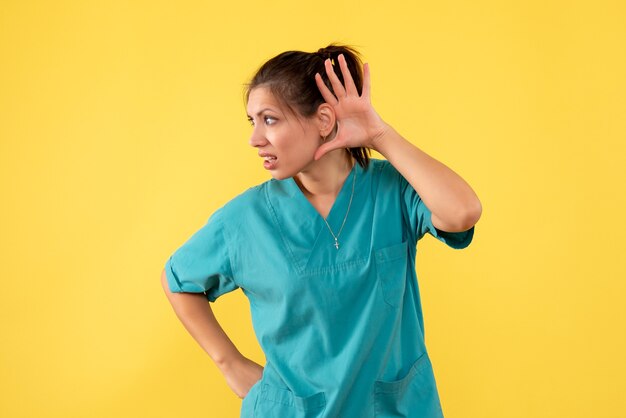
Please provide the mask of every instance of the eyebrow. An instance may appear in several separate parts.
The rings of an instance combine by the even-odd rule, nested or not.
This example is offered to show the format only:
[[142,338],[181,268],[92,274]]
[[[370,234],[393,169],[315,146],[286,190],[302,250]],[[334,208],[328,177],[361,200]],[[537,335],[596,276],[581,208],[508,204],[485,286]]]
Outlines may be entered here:
[[[273,110],[269,108],[265,108],[263,109],[258,112],[257,112],[256,116],[260,116],[263,112],[270,110],[268,111],[272,111]],[[248,118],[252,118],[251,117],[248,113],[247,116]]]

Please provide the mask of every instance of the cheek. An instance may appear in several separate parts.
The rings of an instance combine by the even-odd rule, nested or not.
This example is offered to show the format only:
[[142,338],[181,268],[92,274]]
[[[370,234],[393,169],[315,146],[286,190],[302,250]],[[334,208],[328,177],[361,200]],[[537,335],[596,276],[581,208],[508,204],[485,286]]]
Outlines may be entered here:
[[310,131],[304,132],[298,127],[298,129],[279,129],[267,133],[267,138],[272,144],[274,148],[284,156],[288,155],[291,161],[302,161],[310,159],[321,144],[321,138]]
[[319,146],[315,141],[310,138],[306,138],[300,137],[297,141],[293,141],[290,147],[290,154],[294,156],[298,161],[303,162],[307,161],[313,158],[314,155]]
[[300,148],[311,150],[315,150],[321,145],[322,141],[320,137],[312,132],[301,133],[301,131],[297,139]]
[[307,153],[316,150],[320,144],[316,142],[316,138],[313,138],[305,136],[300,133],[287,132],[280,135],[276,135],[273,139],[274,146],[286,152],[300,154]]

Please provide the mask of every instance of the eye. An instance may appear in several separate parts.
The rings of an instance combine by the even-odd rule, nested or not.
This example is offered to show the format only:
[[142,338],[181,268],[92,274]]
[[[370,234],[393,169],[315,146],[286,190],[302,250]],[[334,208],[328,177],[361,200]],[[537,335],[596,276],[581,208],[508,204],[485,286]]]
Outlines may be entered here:
[[251,126],[254,126],[254,120],[250,117],[247,118],[247,119]]
[[264,115],[264,120],[267,125],[272,125],[276,123],[277,119],[271,116],[266,115],[265,117]]

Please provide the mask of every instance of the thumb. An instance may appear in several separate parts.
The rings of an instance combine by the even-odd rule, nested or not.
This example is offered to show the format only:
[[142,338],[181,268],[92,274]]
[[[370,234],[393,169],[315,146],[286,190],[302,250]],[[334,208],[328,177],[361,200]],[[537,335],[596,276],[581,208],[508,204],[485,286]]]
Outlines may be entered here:
[[331,151],[336,149],[343,148],[343,146],[339,140],[338,142],[336,137],[332,140],[322,144],[316,151],[314,155],[314,159],[315,161],[319,160],[322,156]]

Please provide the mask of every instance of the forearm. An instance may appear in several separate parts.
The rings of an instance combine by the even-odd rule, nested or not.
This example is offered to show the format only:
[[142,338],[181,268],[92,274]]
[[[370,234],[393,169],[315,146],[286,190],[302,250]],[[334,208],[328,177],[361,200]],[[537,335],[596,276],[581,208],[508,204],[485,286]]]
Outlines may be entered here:
[[163,270],[161,281],[164,291],[176,314],[187,330],[198,343],[207,353],[219,368],[223,369],[233,362],[239,360],[242,356],[219,324],[205,295],[201,293],[175,293],[170,291],[165,274]]
[[477,222],[482,210],[480,202],[476,194],[465,180],[445,165],[427,154],[404,138],[388,124],[385,133],[374,140],[371,147],[384,156],[413,187],[433,214],[433,223],[436,216],[439,223],[438,227],[443,230],[454,232],[467,230]]

